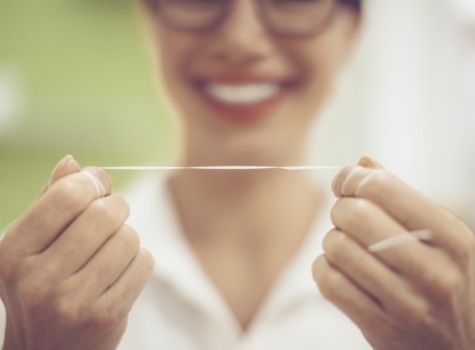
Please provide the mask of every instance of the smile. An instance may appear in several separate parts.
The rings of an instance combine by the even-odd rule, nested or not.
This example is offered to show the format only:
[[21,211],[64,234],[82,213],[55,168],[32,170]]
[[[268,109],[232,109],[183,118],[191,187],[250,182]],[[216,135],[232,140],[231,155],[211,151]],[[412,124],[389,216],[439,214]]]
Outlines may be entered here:
[[279,94],[281,90],[281,85],[274,83],[252,83],[236,84],[214,83],[206,83],[203,87],[203,91],[211,98],[221,103],[225,104],[242,106],[256,104],[271,99]]

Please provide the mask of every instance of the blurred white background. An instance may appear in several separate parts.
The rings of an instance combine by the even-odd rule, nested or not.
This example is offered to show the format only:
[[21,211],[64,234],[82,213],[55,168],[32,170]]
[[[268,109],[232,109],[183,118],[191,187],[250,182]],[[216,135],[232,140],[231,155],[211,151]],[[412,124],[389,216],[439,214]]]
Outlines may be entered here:
[[475,6],[475,0],[367,0],[365,20],[360,47],[323,122],[326,130],[323,134],[323,148],[319,155],[321,163],[338,165],[356,162],[361,154],[371,155],[378,159],[389,169],[420,190],[454,211],[475,227]]

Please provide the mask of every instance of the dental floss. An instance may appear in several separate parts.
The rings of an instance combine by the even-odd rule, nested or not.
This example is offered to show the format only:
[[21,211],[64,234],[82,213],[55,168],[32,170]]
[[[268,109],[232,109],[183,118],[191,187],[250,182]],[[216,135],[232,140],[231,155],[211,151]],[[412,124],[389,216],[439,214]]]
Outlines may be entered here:
[[101,168],[104,170],[119,170],[136,171],[159,170],[225,170],[252,170],[273,169],[277,169],[293,171],[302,170],[338,170],[342,167],[330,166],[285,166],[281,167],[271,166],[192,166],[188,167],[182,166],[107,166]]
[[413,241],[429,241],[432,237],[431,231],[423,229],[425,230],[420,230],[405,232],[401,234],[394,236],[388,238],[381,241],[368,246],[368,251],[373,253],[388,249],[394,247],[398,246],[405,243]]
[[95,188],[97,193],[97,197],[100,198],[105,195],[106,192],[105,189],[100,181],[92,174],[86,171],[81,171],[82,174],[86,175],[86,177],[88,177],[93,184]]

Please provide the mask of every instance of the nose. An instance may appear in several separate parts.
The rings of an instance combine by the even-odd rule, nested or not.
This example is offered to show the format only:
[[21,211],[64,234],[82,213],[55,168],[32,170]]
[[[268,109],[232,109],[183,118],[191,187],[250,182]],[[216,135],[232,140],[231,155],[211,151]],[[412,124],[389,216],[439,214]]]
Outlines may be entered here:
[[259,17],[258,10],[255,1],[251,0],[234,0],[231,5],[227,17],[216,30],[216,44],[214,53],[216,57],[229,63],[237,65],[243,64],[257,60],[267,55],[272,47],[270,35]]

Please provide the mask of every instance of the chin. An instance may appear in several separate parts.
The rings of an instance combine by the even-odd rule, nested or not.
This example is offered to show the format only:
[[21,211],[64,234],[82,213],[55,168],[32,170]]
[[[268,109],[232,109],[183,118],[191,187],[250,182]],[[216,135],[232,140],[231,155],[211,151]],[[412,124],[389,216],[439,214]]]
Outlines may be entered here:
[[270,138],[269,135],[260,135],[256,133],[252,135],[236,135],[214,145],[215,149],[214,153],[223,165],[277,166],[290,165],[295,165],[289,162],[295,163],[296,155],[296,147],[295,142],[289,142],[275,136]]

